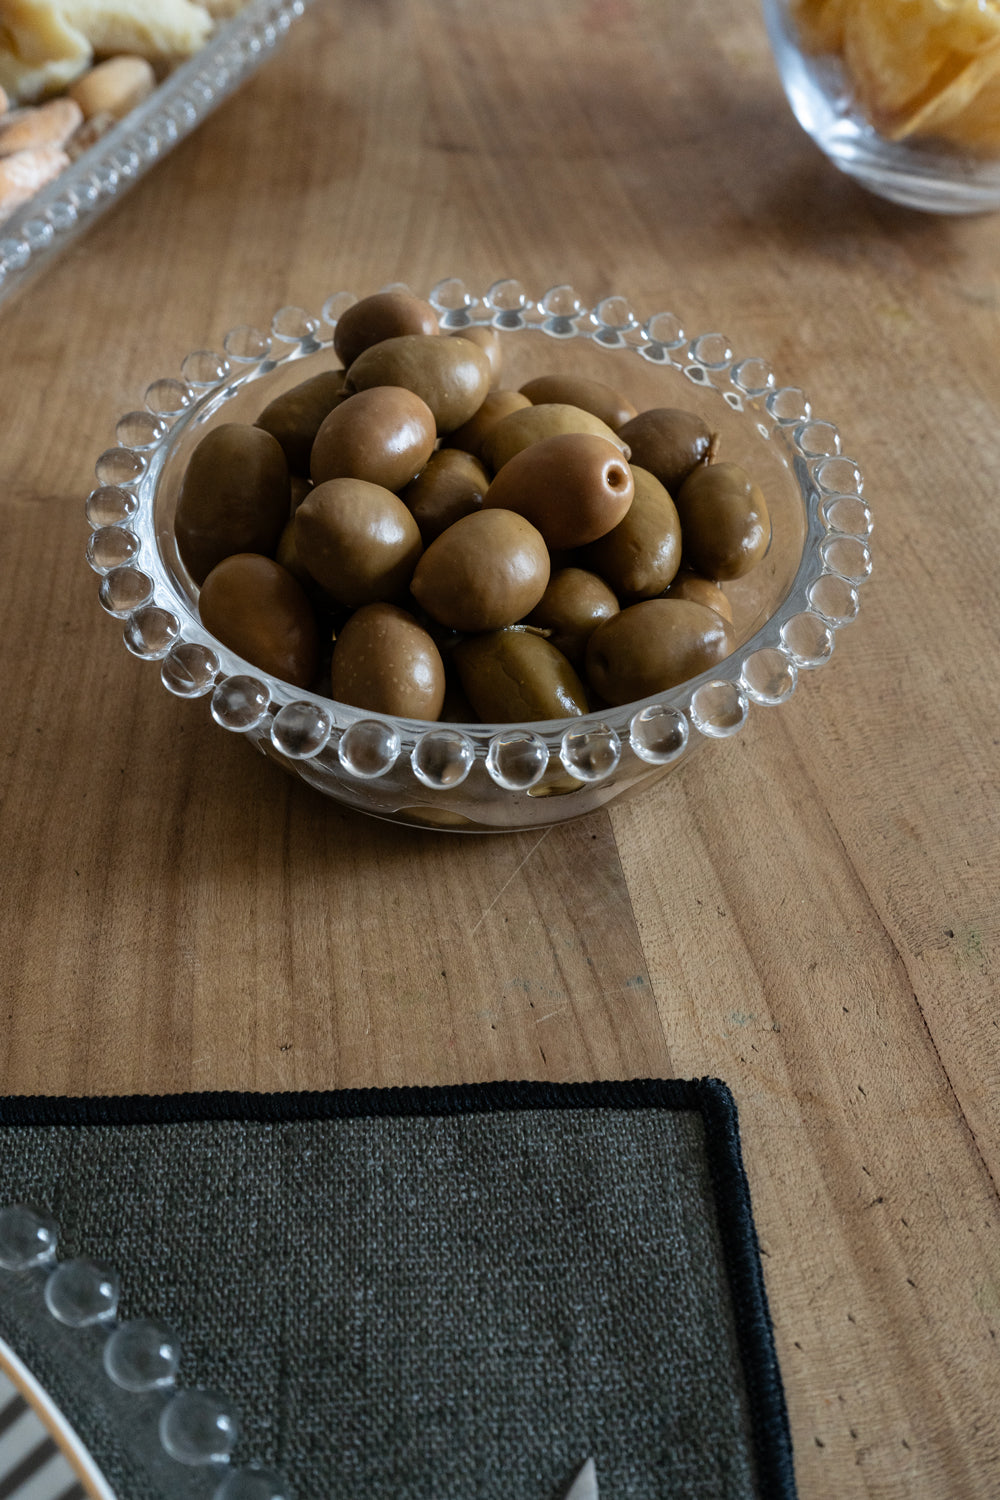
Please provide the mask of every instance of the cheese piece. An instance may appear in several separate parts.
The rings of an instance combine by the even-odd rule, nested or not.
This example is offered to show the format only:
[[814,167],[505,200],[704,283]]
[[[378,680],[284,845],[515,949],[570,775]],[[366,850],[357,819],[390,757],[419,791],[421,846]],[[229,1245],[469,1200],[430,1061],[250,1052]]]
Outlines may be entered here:
[[92,63],[92,50],[85,36],[50,0],[0,0],[0,86],[14,103],[31,102],[63,88],[85,71]]
[[85,36],[97,55],[128,53],[163,62],[192,54],[207,41],[213,26],[212,18],[204,7],[189,0],[62,0],[59,7],[65,20]]

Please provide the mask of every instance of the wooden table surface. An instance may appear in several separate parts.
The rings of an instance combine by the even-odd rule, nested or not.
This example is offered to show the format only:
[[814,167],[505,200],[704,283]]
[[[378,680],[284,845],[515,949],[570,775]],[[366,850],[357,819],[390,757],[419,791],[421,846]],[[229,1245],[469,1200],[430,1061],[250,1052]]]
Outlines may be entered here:
[[[998,556],[1000,461],[1000,218],[927,218],[873,199],[829,168],[789,115],[755,7],[735,0],[516,0],[490,7],[463,0],[326,1],[309,10],[275,59],[0,314],[3,702],[0,1088],[6,1093],[70,1094],[718,1075],[737,1098],[803,1496],[968,1500],[1000,1494],[1000,1258],[998,1254]],[[403,280],[422,291],[449,274],[480,287],[510,275],[536,290],[570,281],[588,301],[622,290],[644,311],[670,307],[693,329],[722,329],[741,352],[762,354],[841,428],[876,513],[875,574],[831,661],[778,710],[755,710],[740,736],[709,747],[642,797],[549,831],[477,839],[398,829],[331,805],[212,724],[204,703],[179,704],[122,646],[120,626],[101,613],[83,553],[93,461],[154,375],[175,374],[184,355],[290,302],[317,311],[328,293]]]

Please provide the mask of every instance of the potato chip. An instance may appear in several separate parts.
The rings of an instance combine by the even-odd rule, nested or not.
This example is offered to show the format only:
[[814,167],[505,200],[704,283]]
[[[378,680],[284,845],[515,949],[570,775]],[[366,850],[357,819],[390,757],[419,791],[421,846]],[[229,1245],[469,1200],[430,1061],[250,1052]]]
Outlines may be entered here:
[[938,89],[909,116],[899,121],[890,132],[892,139],[933,138],[981,150],[1000,149],[1000,45],[966,63],[949,84]]
[[803,45],[810,52],[840,52],[843,46],[845,14],[854,0],[793,0],[791,14]]

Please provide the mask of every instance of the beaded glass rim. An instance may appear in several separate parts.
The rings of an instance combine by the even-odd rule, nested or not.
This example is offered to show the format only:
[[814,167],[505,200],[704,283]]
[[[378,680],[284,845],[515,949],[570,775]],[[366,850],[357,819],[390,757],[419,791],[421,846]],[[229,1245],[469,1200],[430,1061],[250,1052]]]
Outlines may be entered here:
[[65,170],[0,225],[0,303],[9,298],[177,144],[198,127],[210,113],[268,59],[312,0],[250,0],[236,17],[220,25],[204,47],[169,74],[156,90]]
[[[280,1474],[258,1465],[232,1466],[230,1459],[239,1435],[239,1419],[225,1394],[197,1387],[176,1386],[181,1344],[175,1332],[161,1320],[147,1318],[120,1321],[117,1313],[122,1285],[116,1268],[86,1257],[58,1260],[59,1227],[50,1216],[25,1203],[0,1206],[0,1290],[13,1297],[14,1289],[5,1277],[19,1277],[19,1306],[33,1334],[48,1343],[58,1329],[79,1339],[89,1334],[97,1340],[79,1351],[78,1358],[92,1363],[93,1391],[99,1396],[103,1380],[108,1395],[115,1391],[124,1403],[115,1407],[125,1433],[144,1433],[133,1442],[132,1455],[154,1465],[169,1488],[165,1493],[204,1496],[206,1500],[287,1500],[288,1490]],[[136,1419],[140,1403],[154,1403],[156,1419],[150,1435]],[[111,1494],[91,1474],[92,1494]],[[65,1426],[67,1421],[48,1391],[44,1395]],[[81,1434],[73,1432],[76,1442],[87,1449]],[[11,1349],[12,1358],[21,1364],[19,1351]],[[137,1410],[130,1418],[130,1400]]]
[[870,577],[872,517],[859,464],[844,453],[838,428],[817,417],[801,388],[780,385],[763,358],[736,358],[727,338],[717,332],[688,337],[676,315],[665,311],[641,320],[624,296],[608,296],[589,309],[566,284],[550,288],[536,301],[516,279],[500,280],[478,295],[454,277],[436,283],[428,296],[446,332],[483,324],[503,331],[536,330],[558,341],[581,337],[607,349],[625,349],[659,367],[672,367],[701,389],[715,388],[734,410],[751,412],[763,435],[779,431],[805,510],[806,531],[799,565],[787,595],[761,627],[723,662],[667,692],[586,716],[522,725],[428,723],[372,713],[294,687],[254,668],[209,635],[159,553],[153,512],[158,480],[176,434],[279,366],[331,349],[336,321],[356,296],[342,291],[328,297],[317,317],[293,305],[277,310],[267,331],[245,324],[225,334],[221,350],[199,349],[183,359],[179,375],[156,379],[146,389],[143,407],[121,416],[115,428],[117,443],[99,456],[86,509],[91,530],[86,559],[101,579],[98,599],[107,613],[123,621],[125,646],[136,657],[159,663],[164,686],[179,698],[209,697],[212,716],[221,727],[269,741],[283,759],[303,763],[332,747],[348,777],[371,781],[407,759],[417,780],[432,791],[460,786],[478,760],[498,788],[520,792],[539,782],[553,754],[581,782],[601,783],[614,773],[628,751],[654,769],[678,762],[696,738],[725,739],[740,731],[753,704],[775,707],[790,698],[801,672],[822,667],[832,656],[837,631],[857,618],[860,586]]

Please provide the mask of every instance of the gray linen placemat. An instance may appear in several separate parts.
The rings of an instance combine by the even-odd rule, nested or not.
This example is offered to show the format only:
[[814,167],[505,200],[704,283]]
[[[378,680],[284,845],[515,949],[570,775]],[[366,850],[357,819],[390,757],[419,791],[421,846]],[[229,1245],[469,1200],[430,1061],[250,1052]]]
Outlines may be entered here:
[[[515,1084],[298,1095],[191,1095],[159,1100],[0,1100],[0,1203],[31,1202],[52,1214],[60,1225],[60,1256],[85,1255],[118,1267],[124,1284],[119,1317],[163,1317],[182,1338],[181,1384],[215,1387],[231,1395],[242,1417],[239,1457],[279,1468],[299,1500],[554,1500],[588,1454],[596,1460],[602,1500],[721,1500],[794,1495],[791,1450],[731,1097],[716,1081],[561,1085]],[[51,1387],[124,1500],[159,1500],[162,1491],[131,1458],[118,1421],[101,1418],[99,1380],[85,1390],[67,1379],[67,1364],[38,1347],[21,1351]]]

